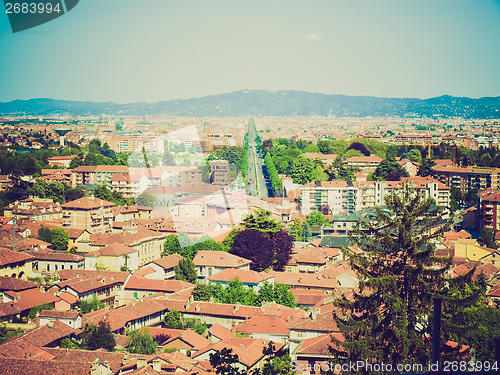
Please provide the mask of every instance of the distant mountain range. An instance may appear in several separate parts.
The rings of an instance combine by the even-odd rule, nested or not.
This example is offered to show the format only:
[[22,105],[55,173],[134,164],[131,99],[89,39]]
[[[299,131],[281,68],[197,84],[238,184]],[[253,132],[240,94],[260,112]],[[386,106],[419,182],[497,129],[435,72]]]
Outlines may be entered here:
[[17,100],[0,104],[0,115],[14,114],[49,115],[59,114],[64,115],[140,115],[210,116],[224,117],[235,116],[311,116],[309,115],[348,117],[384,117],[389,116],[412,117],[440,117],[444,118],[457,117],[483,119],[500,118],[500,97],[487,97],[476,99],[465,97],[442,96],[428,99],[406,98],[385,98],[361,96],[330,95],[297,91],[244,90],[229,93],[184,100],[173,100],[154,103],[141,103],[119,104],[111,102],[91,102],[44,99]]

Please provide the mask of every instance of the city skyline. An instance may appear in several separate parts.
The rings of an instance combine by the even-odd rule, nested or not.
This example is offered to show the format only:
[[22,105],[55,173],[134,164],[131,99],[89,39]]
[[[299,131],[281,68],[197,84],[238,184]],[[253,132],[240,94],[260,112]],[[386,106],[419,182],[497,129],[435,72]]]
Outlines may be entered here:
[[145,5],[131,0],[86,0],[62,17],[33,29],[13,34],[5,12],[0,19],[0,41],[2,48],[0,59],[0,102],[44,97],[69,100],[126,103],[195,98],[248,89],[289,90],[360,96],[420,98],[424,99],[444,95],[476,97],[498,96],[500,55],[500,1],[486,0],[479,3],[468,0],[408,1],[381,0],[375,3],[363,0],[353,2],[335,1],[319,1],[307,4],[299,1],[250,2],[211,1],[168,2],[152,0]]

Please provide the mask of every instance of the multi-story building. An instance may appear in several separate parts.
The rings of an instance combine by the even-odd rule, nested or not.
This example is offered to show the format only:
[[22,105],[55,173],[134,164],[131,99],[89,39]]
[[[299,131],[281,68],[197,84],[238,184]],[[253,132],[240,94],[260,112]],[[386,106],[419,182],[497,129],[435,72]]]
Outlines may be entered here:
[[333,215],[345,213],[352,213],[368,207],[379,206],[385,205],[385,196],[394,189],[399,189],[400,185],[404,180],[413,183],[417,189],[424,192],[424,196],[433,198],[438,206],[448,207],[450,202],[450,188],[431,177],[410,177],[401,179],[402,181],[378,181],[374,182],[366,181],[361,182],[353,181],[315,181],[302,186],[300,189],[301,205],[301,214],[306,215],[316,210],[326,212]]
[[69,168],[70,164],[73,159],[79,157],[75,155],[69,155],[67,156],[56,156],[48,158],[48,161],[51,166],[55,166]]
[[230,181],[229,175],[230,169],[229,162],[225,160],[214,160],[210,162],[210,180],[212,184],[217,185],[228,185]]
[[330,214],[351,213],[361,209],[361,193],[358,181],[314,181],[300,187],[301,207],[301,213],[306,216],[313,211],[323,211],[326,209]]
[[100,165],[96,166],[81,166],[74,169],[73,170],[72,182],[73,186],[85,185],[86,184],[100,184],[111,185],[111,181],[113,177],[116,173],[128,174],[128,166],[118,165]]
[[495,231],[500,230],[500,190],[492,188],[489,188],[485,190],[478,193],[479,199],[479,209],[478,213],[479,225],[479,229],[482,230],[485,228],[491,228]]
[[63,227],[69,228],[84,229],[88,230],[91,233],[107,233],[112,231],[113,221],[113,212],[112,208],[115,204],[92,196],[90,197],[83,197],[65,204],[61,206],[63,210]]
[[383,159],[375,155],[369,155],[371,156],[355,157],[346,158],[344,162],[347,167],[359,168],[363,172],[370,172],[374,171],[382,160]]
[[28,218],[35,221],[53,221],[62,218],[62,210],[59,203],[54,203],[52,199],[33,198],[31,199],[26,199],[21,201],[17,201],[4,208],[4,216],[9,217],[15,216],[18,218]]
[[468,189],[476,189],[483,190],[491,187],[494,189],[499,189],[499,180],[500,168],[470,166],[472,167],[450,167],[436,166],[431,169],[431,175],[448,186],[454,186],[460,189],[462,193],[466,193]]

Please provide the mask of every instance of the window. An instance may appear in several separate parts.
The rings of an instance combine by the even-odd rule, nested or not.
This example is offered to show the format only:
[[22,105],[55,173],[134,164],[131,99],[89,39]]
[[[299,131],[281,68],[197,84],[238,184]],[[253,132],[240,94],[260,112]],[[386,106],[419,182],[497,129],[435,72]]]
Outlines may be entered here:
[[134,292],[134,298],[138,298],[138,293],[136,292]]

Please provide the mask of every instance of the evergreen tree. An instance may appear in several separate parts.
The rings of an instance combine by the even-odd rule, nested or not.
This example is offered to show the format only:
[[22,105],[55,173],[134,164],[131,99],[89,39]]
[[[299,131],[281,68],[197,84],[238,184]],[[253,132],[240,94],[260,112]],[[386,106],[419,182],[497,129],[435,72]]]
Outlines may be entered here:
[[174,267],[175,275],[175,279],[185,281],[190,283],[195,284],[198,276],[194,264],[191,259],[184,258],[179,260],[178,264]]
[[478,238],[478,242],[483,246],[493,249],[497,249],[497,247],[495,239],[495,231],[491,228],[488,227],[483,229]]
[[429,176],[431,170],[436,164],[432,159],[428,158],[424,159],[423,159],[421,164],[417,173],[418,176],[425,177]]
[[[434,240],[450,229],[450,222],[439,228],[441,214],[431,198],[426,198],[409,183],[403,183],[399,190],[385,197],[386,205],[393,214],[387,214],[376,208],[377,220],[362,222],[348,234],[351,242],[365,251],[366,255],[359,255],[345,249],[351,266],[360,276],[359,292],[355,292],[353,300],[339,299],[336,303],[341,312],[336,313],[335,320],[346,342],[332,338],[336,348],[332,349],[332,353],[337,361],[344,360],[354,362],[360,359],[373,363],[392,364],[395,373],[397,364],[414,363],[427,364],[430,360],[430,340],[432,328],[433,295],[446,295],[447,288],[451,283],[463,281],[463,278],[446,279],[445,275],[451,264],[451,259],[436,258]],[[471,298],[462,301],[448,297],[444,304],[459,306],[469,303]],[[450,330],[452,325],[443,320],[444,331]],[[439,229],[430,232],[431,227]]]
[[116,343],[113,333],[111,331],[109,323],[104,321],[100,321],[98,325],[88,324],[85,325],[84,330],[81,335],[82,337],[83,347],[88,350],[95,350],[101,348],[103,348],[109,351],[113,351]]
[[301,241],[302,239],[302,224],[300,220],[301,219],[296,218],[294,221],[294,222],[291,227],[290,233],[294,238],[297,241]]

